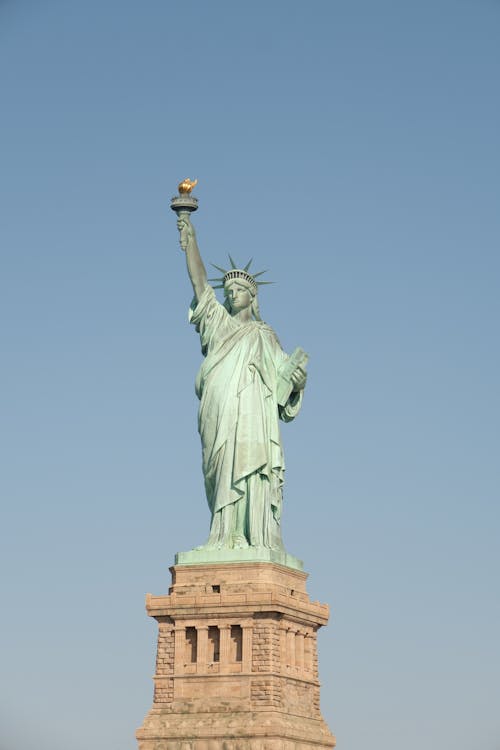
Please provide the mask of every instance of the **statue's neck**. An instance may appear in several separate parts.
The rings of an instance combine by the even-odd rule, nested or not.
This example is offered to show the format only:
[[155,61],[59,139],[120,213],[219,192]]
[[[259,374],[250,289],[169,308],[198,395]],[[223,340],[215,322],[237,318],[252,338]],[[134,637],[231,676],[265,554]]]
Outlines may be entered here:
[[246,323],[252,321],[252,312],[250,307],[249,307],[232,314],[232,317],[240,323]]

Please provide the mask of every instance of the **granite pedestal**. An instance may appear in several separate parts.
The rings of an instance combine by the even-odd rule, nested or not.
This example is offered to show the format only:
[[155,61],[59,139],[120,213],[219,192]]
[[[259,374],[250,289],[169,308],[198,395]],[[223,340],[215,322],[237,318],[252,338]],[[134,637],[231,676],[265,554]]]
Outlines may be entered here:
[[310,600],[306,591],[306,573],[272,562],[210,563],[171,567],[172,584],[166,596],[147,595],[147,613],[158,621],[159,628],[153,705],[137,735],[140,750],[326,750],[334,747],[335,741],[320,713],[320,686],[318,678],[317,630],[328,622],[328,606]]

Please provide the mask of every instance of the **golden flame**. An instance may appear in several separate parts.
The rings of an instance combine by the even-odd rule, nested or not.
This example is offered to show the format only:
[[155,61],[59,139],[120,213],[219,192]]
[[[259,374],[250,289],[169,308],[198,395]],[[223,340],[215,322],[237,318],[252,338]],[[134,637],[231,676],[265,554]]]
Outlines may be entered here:
[[195,185],[197,184],[198,180],[196,179],[192,182],[189,178],[185,178],[180,184],[179,182],[178,188],[179,194],[183,195],[186,194],[190,194]]

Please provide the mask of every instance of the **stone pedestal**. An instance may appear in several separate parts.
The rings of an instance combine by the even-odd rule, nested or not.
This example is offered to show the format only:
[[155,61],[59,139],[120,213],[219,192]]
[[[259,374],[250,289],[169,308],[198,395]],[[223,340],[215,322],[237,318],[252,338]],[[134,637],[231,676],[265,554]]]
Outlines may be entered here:
[[253,562],[177,565],[172,568],[172,586],[166,596],[146,596],[147,613],[158,621],[159,630],[153,706],[137,734],[140,750],[326,750],[334,747],[335,741],[320,713],[316,631],[328,621],[329,606],[310,601],[305,588],[306,574],[278,564]]

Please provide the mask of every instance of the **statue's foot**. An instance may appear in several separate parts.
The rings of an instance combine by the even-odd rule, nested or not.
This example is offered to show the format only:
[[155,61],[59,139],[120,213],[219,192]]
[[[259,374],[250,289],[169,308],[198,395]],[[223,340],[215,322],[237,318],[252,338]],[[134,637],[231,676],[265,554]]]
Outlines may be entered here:
[[194,548],[194,551],[203,551],[216,549],[220,549],[220,543],[208,541],[208,542],[202,545],[198,546]]
[[233,539],[233,548],[236,549],[243,549],[249,547],[249,544],[246,538],[242,535],[236,535]]
[[214,541],[209,541],[203,545],[194,548],[194,551],[201,551],[199,552],[214,550],[230,549],[231,547],[230,542],[222,540]]

